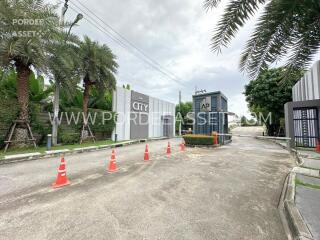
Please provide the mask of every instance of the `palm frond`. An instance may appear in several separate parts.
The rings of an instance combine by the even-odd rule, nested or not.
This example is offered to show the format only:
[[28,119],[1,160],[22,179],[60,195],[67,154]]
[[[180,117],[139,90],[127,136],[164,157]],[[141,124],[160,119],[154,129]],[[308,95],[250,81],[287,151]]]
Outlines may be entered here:
[[221,48],[227,46],[238,31],[250,17],[254,15],[258,9],[260,4],[264,3],[267,0],[233,0],[227,6],[221,20],[219,21],[216,30],[215,28],[215,33],[211,41],[211,47],[213,51],[217,52],[221,52]]
[[[298,0],[293,1],[291,0],[284,0],[280,1],[271,1],[267,6],[263,14],[259,20],[256,29],[247,43],[244,51],[242,54],[240,62],[240,71],[246,71],[251,79],[255,79],[261,71],[267,68],[271,64],[281,60],[290,50],[296,40],[296,34],[300,35],[301,29],[298,28],[297,22],[303,22],[309,25],[309,20],[303,18],[302,12],[306,11],[305,6]],[[306,15],[310,16],[311,12]]]
[[222,0],[205,0],[204,4],[204,8],[208,11],[212,9],[212,8],[216,8],[219,4],[221,1]]
[[312,60],[315,54],[319,51],[320,47],[320,14],[317,19],[312,24],[308,25],[306,30],[297,37],[297,40],[293,46],[292,51],[292,53],[287,63],[286,67],[290,69],[300,68],[304,68],[311,63]]

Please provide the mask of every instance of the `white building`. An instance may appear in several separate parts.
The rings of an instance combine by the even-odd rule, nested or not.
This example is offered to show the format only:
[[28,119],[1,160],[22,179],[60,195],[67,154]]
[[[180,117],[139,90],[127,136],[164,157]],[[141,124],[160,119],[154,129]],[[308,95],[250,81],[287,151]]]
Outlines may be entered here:
[[142,139],[162,137],[173,137],[175,134],[175,104],[155,98],[130,90],[121,87],[117,87],[113,94],[113,111],[117,113],[117,120],[115,128],[112,135],[113,140],[117,139],[118,141],[134,139]]

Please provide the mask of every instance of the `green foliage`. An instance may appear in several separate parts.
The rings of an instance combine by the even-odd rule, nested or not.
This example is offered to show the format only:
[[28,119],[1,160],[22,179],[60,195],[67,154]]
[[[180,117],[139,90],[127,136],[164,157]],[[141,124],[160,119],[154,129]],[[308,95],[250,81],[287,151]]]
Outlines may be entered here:
[[0,98],[0,147],[2,147],[4,143],[3,141],[4,141],[8,131],[14,119],[15,120],[17,118],[18,114],[18,104],[16,99],[4,98]]
[[129,90],[131,89],[131,86],[128,84],[124,85],[126,84],[123,84],[123,88]]
[[[96,120],[94,125],[92,124],[90,124],[91,130],[96,133],[106,133],[111,134],[114,129],[115,125],[115,121],[113,120],[115,117],[115,113],[113,112],[109,112],[96,109],[89,109],[89,112],[93,117],[95,113],[96,115]],[[110,117],[110,120],[106,120],[109,119]]]
[[62,133],[61,138],[61,140],[62,144],[66,145],[70,144],[74,144],[79,143],[80,139],[80,134],[78,133]]
[[[252,81],[247,85],[245,87],[245,91],[244,93],[246,97],[250,111],[255,114],[259,118],[260,112],[266,119],[270,112],[273,120],[270,124],[269,121],[265,122],[269,135],[273,135],[278,131],[280,124],[280,119],[284,117],[284,103],[292,101],[292,88],[295,83],[301,78],[302,72],[298,70],[294,72],[290,71],[284,68],[278,68],[274,69],[266,70],[260,74],[256,80]],[[283,75],[287,75],[288,81],[283,85]]]
[[80,109],[82,108],[83,100],[83,95],[82,91],[78,86],[74,91],[72,97],[70,94],[68,90],[63,88],[60,91],[60,111],[67,111],[67,109],[71,107]]
[[184,135],[183,138],[186,144],[189,145],[213,145],[214,141],[214,137],[213,136],[201,135],[189,134],[191,135]]
[[112,111],[112,90],[107,90],[103,93],[101,93],[95,88],[94,87],[91,91],[91,94],[89,100],[89,105],[88,103],[89,108],[105,110],[110,111]]
[[257,126],[258,124],[257,120],[252,118],[250,119],[248,119],[244,116],[242,116],[241,119],[241,126]]
[[[115,114],[114,112],[106,111],[98,109],[89,109],[89,113],[91,117],[90,119],[89,117],[89,123],[90,127],[94,134],[95,133],[102,133],[106,135],[111,135],[112,132],[115,126],[115,122],[113,119],[115,118]],[[79,121],[75,125],[73,121],[70,126],[74,131],[79,132],[80,132],[81,129],[83,124],[82,108],[76,108],[72,107],[74,108],[67,108],[66,111],[68,113],[69,119],[71,115],[73,112],[76,119],[78,115],[78,113],[80,113],[79,117]]]
[[192,107],[192,102],[187,102],[176,105],[176,116],[177,114],[176,123],[176,131],[177,129],[178,131],[180,122],[181,122],[182,126],[181,129],[183,130],[187,130],[190,128],[192,128],[192,122],[187,116],[188,113],[193,111],[192,110],[193,106]]
[[[303,1],[297,0],[273,0],[269,1],[263,0],[234,0],[229,2],[221,19],[219,22],[212,40],[212,50],[220,52],[222,47],[228,46],[239,30],[250,18],[258,12],[259,8],[263,8],[263,11],[257,22],[255,29],[247,43],[241,57],[240,65],[240,69],[247,72],[252,79],[255,79],[258,74],[263,70],[267,70],[268,66],[284,58],[288,58],[286,67],[290,69],[301,68],[305,68],[312,60],[315,53],[319,50],[320,42],[320,0],[314,0]],[[205,0],[205,9],[216,8],[221,0]]]
[[30,101],[35,102],[42,103],[46,102],[46,101],[51,93],[53,92],[53,86],[50,85],[46,87],[44,84],[44,78],[45,77],[41,76],[36,77],[34,73],[31,73],[29,77],[29,97]]
[[104,94],[106,90],[110,90],[115,89],[116,83],[115,75],[114,75],[117,71],[118,65],[116,61],[116,56],[112,52],[110,48],[106,45],[100,45],[97,41],[92,41],[89,37],[85,36],[83,41],[80,44],[79,55],[81,60],[79,70],[84,78],[84,82],[91,85],[95,85],[97,90]]
[[39,118],[40,114],[42,110],[42,104],[34,102],[30,102],[29,106],[30,122],[31,127],[33,134],[37,139],[38,140],[38,144],[43,144],[46,140],[46,138],[47,134],[51,133],[51,125],[46,122],[41,121]]
[[[30,0],[26,1],[22,0],[4,0],[0,2],[1,27],[0,32],[1,39],[0,46],[0,66],[7,67],[13,65],[17,60],[27,66],[32,66],[39,71],[44,71],[48,70],[48,61],[47,49],[48,43],[52,42],[60,30],[58,23],[59,18],[56,13],[56,6],[54,5],[45,3],[41,0]],[[37,24],[15,24],[15,20],[20,19],[41,19],[41,23]]]
[[[51,86],[47,86],[47,88],[44,84],[44,77],[40,75],[41,76],[36,76],[32,71],[31,73],[28,80],[29,88],[29,98],[31,102],[37,102],[44,103],[52,92],[53,92],[53,87]],[[17,98],[17,74],[15,70],[11,69],[6,71],[2,70],[2,78],[0,81],[0,93],[2,97],[9,98]]]
[[[90,95],[88,106],[89,108],[98,109],[109,111],[113,110],[112,109],[112,91],[106,90],[104,94],[102,94],[94,88],[93,88],[91,92],[91,97]],[[70,96],[69,91],[65,89],[61,89],[60,96],[60,105],[61,111],[66,111],[67,108],[73,107],[77,108],[82,109],[83,101],[83,93],[81,89],[77,87],[74,91],[72,96]]]

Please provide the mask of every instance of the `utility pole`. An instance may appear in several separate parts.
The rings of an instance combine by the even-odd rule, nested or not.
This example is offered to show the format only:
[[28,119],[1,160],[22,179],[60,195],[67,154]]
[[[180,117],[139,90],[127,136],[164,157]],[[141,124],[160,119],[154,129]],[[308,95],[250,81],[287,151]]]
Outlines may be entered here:
[[[59,123],[59,109],[60,89],[60,85],[61,83],[59,78],[55,78],[55,88],[53,104],[53,116],[52,135],[52,143],[53,145],[57,145],[57,139]],[[68,9],[68,1],[70,0],[65,0],[64,6],[62,8],[59,24],[60,28],[63,28],[64,22],[64,18],[65,14]],[[83,15],[79,13],[74,21],[71,25],[67,34],[65,41],[66,42],[69,35],[71,31],[71,28],[79,21],[83,18]]]
[[[55,88],[53,106],[53,116],[52,135],[52,143],[53,145],[57,145],[57,139],[59,123],[58,121],[59,109],[60,88],[60,81],[57,77],[55,80]],[[60,27],[63,28],[64,21],[64,17],[66,12],[68,8],[68,0],[65,0],[65,3],[63,7],[62,8],[59,24]]]
[[[181,91],[179,91],[179,109],[180,117],[182,117],[181,112]],[[182,123],[182,119],[180,119],[179,124],[179,136],[181,136],[181,131]]]

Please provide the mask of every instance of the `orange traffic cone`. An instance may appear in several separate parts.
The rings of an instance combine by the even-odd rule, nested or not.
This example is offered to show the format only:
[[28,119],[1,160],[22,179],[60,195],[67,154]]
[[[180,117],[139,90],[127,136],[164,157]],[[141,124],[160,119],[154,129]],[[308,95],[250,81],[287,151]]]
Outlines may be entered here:
[[167,155],[170,155],[171,153],[171,149],[170,142],[168,142],[167,149]]
[[57,179],[56,180],[52,185],[53,188],[58,188],[67,185],[71,184],[70,183],[67,177],[66,173],[65,162],[64,155],[61,155],[61,160],[60,165],[58,171]]
[[316,140],[316,152],[320,153],[320,144],[319,140]]
[[219,144],[218,141],[218,135],[216,133],[214,136],[214,145],[218,145]]
[[115,151],[113,148],[111,158],[109,164],[108,169],[107,171],[111,173],[114,172],[118,171],[117,170],[116,158],[116,154]]
[[180,149],[182,152],[185,151],[185,143],[183,141],[180,145]]
[[149,161],[150,160],[149,157],[148,144],[146,144],[146,146],[144,156],[144,161]]

